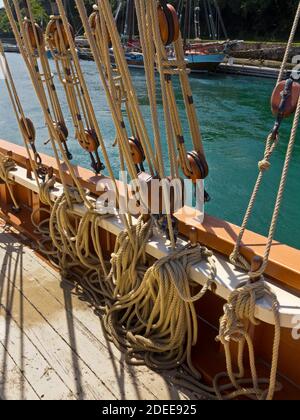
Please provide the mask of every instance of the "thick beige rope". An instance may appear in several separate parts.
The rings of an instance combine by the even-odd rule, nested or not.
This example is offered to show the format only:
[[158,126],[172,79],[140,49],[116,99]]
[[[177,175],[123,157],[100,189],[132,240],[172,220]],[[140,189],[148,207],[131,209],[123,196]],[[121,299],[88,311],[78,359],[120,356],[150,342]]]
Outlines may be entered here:
[[[272,246],[280,211],[284,193],[293,152],[300,118],[300,98],[299,98],[295,115],[289,141],[279,187],[269,231],[267,244],[265,250],[262,266],[258,271],[249,273],[251,278],[256,278],[264,274],[268,263],[270,253]],[[240,252],[241,243],[249,220],[252,213],[253,209],[262,180],[264,172],[268,167],[269,159],[277,143],[273,143],[273,144],[266,152],[264,160],[259,164],[260,171],[249,203],[235,247],[231,257],[231,262],[241,266],[247,270],[249,270],[249,265],[241,255]]]
[[[300,116],[300,98],[299,98],[290,135],[289,141],[284,164],[272,218],[269,231],[267,244],[265,250],[262,266],[257,272],[250,272],[250,278],[256,278],[264,274],[267,267],[269,257],[276,229],[280,211],[286,184],[288,173],[296,138]],[[279,140],[278,134],[274,139],[273,133],[270,133],[267,139],[264,157],[258,164],[259,172],[244,218],[239,235],[236,242],[234,249],[230,257],[232,263],[248,271],[250,270],[250,266],[246,259],[240,254],[240,249],[243,237],[254,207],[263,178],[264,173],[271,168],[270,160]],[[299,24],[300,14],[300,2],[299,2],[294,21],[279,75],[278,82],[282,80],[284,72],[294,37]]]
[[287,45],[285,53],[280,70],[278,78],[278,83],[284,78],[284,74],[289,57],[290,52],[291,50],[292,44],[294,40],[299,23],[300,15],[300,3],[299,1],[294,21],[290,35]]
[[168,100],[167,87],[165,81],[165,76],[162,70],[163,66],[162,61],[162,56],[161,52],[162,46],[161,37],[158,24],[157,11],[157,2],[151,0],[146,3],[147,10],[146,8],[151,24],[151,28],[153,35],[153,42],[155,43],[157,64],[160,70],[160,80],[161,90],[163,102],[164,116],[164,120],[166,131],[166,137],[170,162],[171,176],[172,179],[180,177],[179,176],[177,160],[176,151],[174,143],[174,139],[171,115],[170,110],[170,105]]
[[131,292],[133,292],[139,288],[146,270],[146,257],[145,248],[148,241],[152,235],[153,223],[152,219],[144,223],[143,216],[141,215],[136,224],[131,227],[131,234],[135,239],[133,247],[127,231],[121,232],[117,239],[115,246],[115,249],[111,256],[111,271],[110,276],[113,280],[115,286],[114,293],[114,298],[118,299],[119,296],[124,296]]
[[14,192],[12,186],[14,183],[14,181],[10,179],[9,174],[10,176],[10,172],[16,169],[16,165],[13,159],[12,158],[1,153],[0,154],[0,178],[6,185],[14,205],[15,210],[19,210],[20,208],[15,197]]
[[[126,351],[126,360],[133,365],[143,363],[154,369],[171,369],[177,367],[186,361],[196,375],[196,371],[193,367],[191,359],[191,348],[196,343],[198,335],[198,324],[194,305],[206,292],[214,281],[215,269],[212,253],[203,247],[198,246],[194,248],[184,248],[156,262],[145,272],[145,265],[137,266],[137,271],[141,273],[142,280],[140,285],[127,294],[117,296],[117,301],[109,310],[105,319],[105,325],[109,336],[114,343]],[[202,259],[208,261],[211,269],[211,275],[203,289],[189,280],[189,271],[192,266],[199,263]],[[119,286],[119,291],[126,291],[126,284],[122,290]]]
[[[251,399],[266,400],[272,400],[275,392],[280,390],[281,386],[277,381],[277,372],[281,332],[279,314],[279,304],[276,297],[262,278],[261,280],[255,283],[250,283],[232,292],[224,308],[224,314],[220,320],[220,325],[219,334],[217,340],[223,344],[226,358],[226,372],[222,372],[216,375],[211,386],[206,385],[200,381],[201,377],[195,375],[193,371],[187,366],[183,366],[183,369],[177,372],[172,379],[173,383],[180,385],[196,394],[205,394],[209,399],[228,400],[244,397]],[[255,357],[255,351],[251,333],[252,327],[259,325],[259,321],[255,317],[256,302],[263,298],[267,298],[271,307],[274,318],[274,338],[270,372],[269,378],[260,378],[257,373]],[[244,360],[246,347],[248,351],[251,377],[245,377],[246,368]],[[237,343],[238,348],[237,359],[235,363],[233,360],[231,350],[231,343]],[[238,369],[238,373],[234,373],[235,365]],[[224,382],[229,379],[229,383]]]
[[149,16],[147,15],[145,5],[143,0],[135,0],[135,5],[138,24],[141,44],[144,57],[144,65],[150,106],[154,139],[154,143],[157,162],[158,173],[161,178],[165,178],[165,170],[161,144],[161,139],[159,121],[157,102],[156,92],[155,69],[155,55],[154,46],[152,38],[152,34],[149,21]]
[[[82,0],[76,0],[76,3],[87,38],[97,67],[100,79],[105,91],[106,95],[112,114],[117,133],[118,140],[122,149],[129,173],[132,180],[137,180],[137,172],[132,160],[131,152],[128,141],[128,135],[121,110],[110,88],[103,66],[101,59],[102,55],[99,51],[100,51],[99,45],[97,45],[94,35],[89,22],[84,4]],[[110,32],[109,30],[110,36],[114,35],[116,46],[118,49],[119,41],[118,36],[116,33],[115,23],[110,22]],[[173,231],[172,221],[170,215],[167,215],[170,234],[173,247],[175,247],[175,241]],[[128,234],[131,235],[131,230],[126,217],[125,219],[126,227]],[[168,202],[166,197],[165,184],[163,184],[163,191],[165,202]],[[123,77],[128,77],[128,70],[125,67]],[[121,52],[120,64],[123,64],[122,56],[123,52]],[[108,10],[108,20],[110,21],[110,17],[111,11]],[[134,247],[134,240],[132,236],[131,241]],[[134,100],[133,103],[137,103]]]
[[[71,200],[68,196],[68,191],[65,176],[65,172],[62,168],[58,153],[57,146],[61,154],[71,176],[86,205],[89,206],[89,202],[85,198],[84,192],[76,176],[74,169],[70,163],[65,151],[61,143],[60,133],[58,132],[56,124],[51,116],[50,110],[46,94],[43,87],[43,83],[35,65],[35,61],[32,56],[31,52],[32,48],[28,39],[28,36],[24,28],[24,23],[19,5],[16,0],[13,0],[14,7],[17,17],[18,25],[16,22],[8,0],[4,0],[4,4],[7,15],[21,53],[27,68],[38,99],[40,103],[45,119],[49,131],[51,143],[59,170],[60,178],[65,190],[67,200],[69,201],[69,206],[71,206]],[[36,42],[38,45],[38,40],[35,32]]]
[[[38,37],[37,32],[35,25],[32,26],[37,46],[37,51],[34,51],[31,47],[31,57],[34,62],[37,70],[39,67],[39,63],[37,57],[39,57],[41,66],[43,70],[43,75],[40,75],[40,81],[45,83],[47,88],[48,96],[52,108],[52,112],[54,116],[54,122],[62,124],[66,126],[62,110],[60,103],[53,80],[53,76],[51,72],[49,61],[45,47],[44,41],[42,47],[38,41]],[[28,10],[30,22],[34,23],[35,21],[30,1],[26,0],[27,10]],[[32,44],[28,41],[27,45],[29,46]]]
[[[40,180],[37,172],[37,168],[41,169],[42,165],[42,161],[37,164],[37,158],[36,153],[33,157],[29,148],[29,141],[28,136],[29,130],[28,125],[21,102],[15,85],[10,67],[6,57],[2,43],[0,41],[0,52],[2,59],[0,62],[0,67],[4,75],[6,85],[13,108],[23,140],[24,145],[26,149],[27,155],[38,186],[40,189]],[[26,133],[25,134],[22,124],[24,125]]]
[[[279,304],[276,295],[270,290],[263,278],[255,283],[250,283],[232,292],[224,309],[224,314],[220,321],[220,329],[218,339],[224,346],[226,358],[227,375],[236,391],[231,394],[225,396],[226,400],[241,395],[263,399],[272,400],[278,385],[276,381],[279,353],[281,331],[279,313]],[[273,312],[275,328],[274,337],[270,376],[269,380],[261,379],[259,380],[255,363],[255,352],[250,330],[251,325],[256,326],[260,323],[255,318],[256,301],[263,298],[268,298]],[[239,372],[236,374],[234,370],[230,346],[231,342],[238,343],[238,363]],[[247,345],[249,354],[251,376],[250,380],[244,378],[245,373],[244,360],[245,345]],[[224,377],[223,372],[215,378],[214,383],[216,394],[220,400],[224,397],[218,387],[218,383],[219,379]],[[241,386],[238,380],[249,382],[251,381],[251,388],[246,388]],[[268,383],[268,388],[259,388],[259,382]]]
[[133,113],[133,118],[140,137],[148,163],[151,175],[154,175],[154,169],[158,169],[152,166],[155,164],[155,155],[148,133],[138,100],[137,95],[130,73],[119,34],[113,15],[110,3],[108,0],[98,1],[98,7],[103,14],[107,27],[112,43],[116,60],[120,74],[122,75],[122,79],[128,96],[128,100],[131,105]]

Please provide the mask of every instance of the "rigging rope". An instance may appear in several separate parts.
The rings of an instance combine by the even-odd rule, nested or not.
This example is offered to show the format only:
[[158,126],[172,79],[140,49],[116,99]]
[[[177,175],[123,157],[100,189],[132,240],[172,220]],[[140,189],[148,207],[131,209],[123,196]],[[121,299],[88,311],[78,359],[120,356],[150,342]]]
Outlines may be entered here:
[[[253,209],[263,178],[264,173],[270,168],[270,159],[279,141],[279,128],[284,117],[288,100],[292,93],[294,80],[288,79],[281,94],[281,102],[278,109],[277,118],[273,129],[267,138],[264,159],[258,163],[259,174],[253,190],[237,241],[230,258],[232,263],[248,271],[250,279],[249,284],[240,288],[232,293],[225,308],[225,312],[220,324],[220,330],[219,339],[224,346],[227,364],[227,374],[236,390],[232,395],[253,395],[260,399],[272,399],[276,390],[276,377],[278,365],[279,347],[281,330],[280,329],[279,304],[276,297],[266,285],[264,281],[264,274],[267,268],[278,220],[286,184],[300,118],[300,96],[298,99],[282,172],[269,230],[268,238],[262,261],[257,264],[250,265],[240,252],[243,237]],[[262,297],[268,297],[271,301],[271,305],[274,318],[275,328],[270,378],[268,382],[268,390],[259,390],[257,372],[255,366],[254,349],[249,330],[248,320],[253,325],[257,325],[255,318],[255,302]],[[253,389],[242,389],[237,381],[244,376],[243,355],[245,343],[248,346]],[[300,17],[300,1],[299,3],[294,22],[279,75],[278,84],[282,79],[299,21]],[[231,340],[239,342],[239,356],[238,360],[239,370],[238,375],[234,374],[233,370],[229,344]],[[218,397],[222,395],[217,391]],[[218,377],[215,381],[217,384]]]
[[[81,186],[62,146],[58,128],[58,103],[50,99],[57,119],[52,119],[41,77],[36,67],[36,50],[42,58],[38,32],[29,6],[29,15],[37,48],[30,46],[20,8],[13,0],[21,33],[10,10],[8,1],[4,0],[10,21],[45,116],[64,188],[63,193],[53,204],[50,195],[55,185],[55,177],[50,174],[40,188],[40,200],[51,208],[44,211],[50,215],[40,223],[33,222],[42,236],[39,247],[60,269],[63,275],[76,281],[88,295],[96,308],[104,312],[104,323],[110,339],[125,351],[127,363],[138,364],[143,363],[156,370],[177,368],[185,363],[195,379],[201,377],[191,361],[191,351],[198,338],[198,324],[194,303],[202,298],[214,283],[216,275],[216,268],[212,252],[198,244],[174,251],[149,267],[146,256],[146,246],[152,234],[154,223],[153,216],[146,220],[142,215],[136,224],[124,217],[126,230],[119,235],[109,264],[104,254],[99,231],[100,222],[104,216],[96,210],[94,201]],[[242,395],[271,400],[277,387],[276,380],[280,338],[279,305],[277,299],[261,277],[265,270],[271,247],[300,116],[300,103],[299,99],[267,245],[264,263],[261,268],[250,273],[250,278],[260,280],[241,287],[231,293],[220,323],[219,339],[224,346],[227,365],[227,375],[232,383],[224,386],[218,384],[224,374],[217,375],[214,381],[214,388],[203,387],[208,392],[213,389],[218,398],[230,398]],[[157,1],[135,0],[142,42],[150,101],[153,106],[152,115],[156,145],[161,144],[157,118],[154,67],[155,59],[160,72],[169,150],[173,177],[178,174],[177,159],[174,142],[174,135],[183,136],[170,75],[179,74],[193,141],[196,153],[204,153],[191,90],[188,80],[181,37],[174,44],[176,59],[170,64],[161,39],[157,15]],[[143,145],[152,176],[156,172],[164,170],[160,146],[155,154],[145,128],[134,87],[132,83],[108,0],[98,1],[98,10],[102,24],[106,25],[103,37],[92,32],[82,0],[75,0],[109,101],[117,131],[120,153],[124,152],[125,159],[134,180],[137,171],[132,160],[121,105],[123,94],[117,99],[117,89],[108,58],[108,35],[112,41],[118,72],[121,77],[121,89],[127,93],[128,107],[132,131],[136,131]],[[55,25],[61,19],[62,27],[57,26],[60,42],[55,44],[57,50],[66,34],[68,46],[64,45],[58,58],[63,62],[70,107],[75,116],[84,101],[83,113],[96,133],[113,180],[115,180],[77,56],[74,41],[61,0],[57,0],[60,17],[54,17]],[[275,328],[271,373],[269,379],[258,379],[255,363],[253,343],[249,332],[250,324],[257,325],[255,310],[257,300],[263,297],[269,298],[274,316]],[[190,269],[201,261],[206,261],[211,273],[203,287],[190,279]],[[272,133],[268,139],[264,161],[260,163],[260,176],[268,167],[270,157],[276,145],[277,137]],[[8,172],[14,168],[14,162],[0,155],[0,177],[9,185]],[[76,187],[69,187],[65,180],[58,156],[57,144]],[[234,373],[230,344],[233,340],[239,343],[238,374]],[[245,344],[249,349],[251,380],[243,379],[245,372],[243,361]],[[177,144],[183,164],[189,167],[183,142]],[[83,217],[76,212],[78,205],[87,210]],[[259,187],[258,183],[248,213],[249,217]],[[231,259],[237,262],[239,243]],[[53,83],[52,78],[45,72],[45,83]],[[173,247],[174,243],[173,225],[170,230]],[[267,389],[259,387],[262,383],[269,385]],[[80,102],[75,105],[75,94]],[[243,226],[244,230],[248,221],[247,216]],[[245,383],[250,383],[250,387],[245,388]],[[232,387],[234,392],[226,394]]]
[[[203,297],[214,281],[215,267],[211,252],[200,246],[188,247],[172,253],[156,262],[145,272],[145,266],[137,267],[137,274],[141,275],[142,280],[139,286],[132,289],[128,294],[116,296],[117,300],[108,311],[105,320],[105,326],[111,340],[119,347],[125,350],[127,363],[138,364],[144,363],[153,369],[171,369],[177,367],[186,361],[190,367],[196,373],[191,360],[191,350],[197,341],[198,331],[198,323],[195,310],[194,303]],[[191,267],[202,260],[207,261],[211,270],[211,274],[203,288],[189,280],[189,274]],[[119,278],[126,291],[126,284],[123,284],[124,279],[120,274]]]
[[54,59],[59,77],[65,91],[75,130],[77,139],[81,147],[89,153],[92,167],[98,175],[104,168],[98,153],[98,146],[104,142],[99,140],[100,130],[98,126],[89,94],[83,78],[81,67],[79,63],[77,53],[73,44],[74,40],[73,30],[68,22],[66,26],[66,15],[63,20],[60,15],[51,16],[51,18],[46,31],[46,39],[48,47]]
[[14,192],[12,186],[15,182],[9,178],[10,172],[16,169],[16,165],[13,159],[12,158],[1,153],[0,154],[0,180],[2,180],[6,185],[14,205],[14,210],[16,211],[20,210],[20,207],[16,200]]
[[[292,80],[288,80],[285,85],[285,89],[282,94],[282,101],[280,105],[276,122],[274,128],[267,138],[265,153],[263,160],[259,162],[259,173],[241,228],[236,244],[230,258],[231,262],[249,271],[250,265],[240,253],[241,246],[243,237],[254,207],[256,200],[263,178],[264,172],[270,168],[270,159],[279,141],[279,130],[282,119],[283,119],[286,102],[291,94],[291,90],[294,82]],[[275,204],[269,230],[268,238],[261,266],[258,270],[248,272],[251,278],[257,278],[264,274],[266,270],[273,242],[278,220],[284,193],[293,152],[300,118],[300,96],[298,100],[286,154]],[[300,18],[300,4],[297,12]],[[296,30],[293,25],[292,32]]]
[[[225,397],[228,399],[239,396],[253,396],[260,399],[272,400],[275,392],[279,387],[276,381],[281,331],[280,329],[279,304],[276,296],[265,283],[264,278],[254,283],[250,283],[232,292],[224,309],[224,314],[220,321],[220,329],[218,339],[224,346],[226,358],[227,374],[233,386],[236,390]],[[268,384],[268,389],[260,389],[257,371],[255,363],[255,356],[254,347],[250,331],[250,325],[257,326],[259,323],[255,317],[256,302],[260,299],[268,297],[273,313],[275,327],[272,358],[270,376],[269,380],[259,379]],[[236,379],[242,379],[247,382],[245,378],[244,357],[245,345],[247,345],[249,354],[251,377],[249,381],[254,387],[250,388],[241,387]],[[237,375],[234,370],[230,346],[231,341],[238,343],[238,365],[239,371]],[[217,385],[219,380],[225,374],[219,374],[214,381],[217,397],[222,399],[222,395]]]

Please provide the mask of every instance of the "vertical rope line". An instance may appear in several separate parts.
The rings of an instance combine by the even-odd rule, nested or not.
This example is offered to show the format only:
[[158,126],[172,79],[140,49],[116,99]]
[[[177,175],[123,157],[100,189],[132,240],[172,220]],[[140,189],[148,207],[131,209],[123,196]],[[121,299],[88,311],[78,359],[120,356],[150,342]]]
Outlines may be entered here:
[[[40,181],[36,170],[36,166],[34,161],[32,158],[29,148],[28,143],[25,138],[24,134],[21,127],[21,121],[26,125],[26,120],[24,112],[17,92],[9,65],[3,48],[3,45],[0,41],[0,53],[4,61],[4,65],[0,58],[0,66],[4,76],[7,88],[10,98],[17,120],[20,131],[22,135],[23,140],[33,173],[34,173],[35,178],[39,191],[40,189]],[[21,117],[22,118],[18,117],[20,112]],[[25,126],[28,131],[28,127]]]
[[277,82],[278,83],[283,79],[284,73],[289,56],[289,55],[295,36],[299,22],[300,16],[300,2],[299,2],[292,28],[288,42],[282,64],[280,70]]

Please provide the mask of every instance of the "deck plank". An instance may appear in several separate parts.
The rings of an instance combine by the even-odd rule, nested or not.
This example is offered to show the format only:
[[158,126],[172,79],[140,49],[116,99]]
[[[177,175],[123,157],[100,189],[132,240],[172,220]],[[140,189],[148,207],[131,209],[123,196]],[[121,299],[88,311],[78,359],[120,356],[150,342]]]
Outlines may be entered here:
[[[79,330],[90,339],[90,346],[94,346],[100,350],[101,354],[105,354],[107,358],[112,359],[112,363],[115,375],[120,378],[125,375],[133,376],[140,390],[144,388],[149,390],[155,399],[187,399],[186,393],[172,386],[169,379],[172,373],[168,372],[163,375],[154,372],[143,366],[129,366],[125,363],[123,354],[113,345],[108,341],[104,333],[99,319],[94,314],[87,303],[78,299],[78,297],[71,292],[67,284],[58,289],[57,285],[61,280],[59,273],[51,269],[48,264],[39,259],[36,266],[31,270],[31,274],[39,284],[44,288],[64,306],[67,294],[76,307],[74,315],[74,323]],[[39,264],[43,267],[42,274],[40,272]],[[124,391],[122,397],[125,398]],[[140,396],[135,394],[134,397]]]
[[[16,324],[25,331],[27,336],[41,352],[51,368],[58,375],[77,398],[82,399],[115,399],[116,397],[98,377],[93,373],[79,356],[74,352],[69,344],[59,335],[54,326],[50,324],[30,301],[28,297],[32,298],[33,295],[40,300],[40,306],[52,304],[44,298],[47,293],[39,293],[35,294],[35,284],[31,282],[31,278],[24,269],[24,262],[12,262],[10,257],[11,253],[17,253],[24,254],[24,250],[20,251],[15,249],[17,244],[14,243],[13,251],[10,243],[8,247],[10,250],[3,254],[3,248],[1,245],[0,258],[3,261],[1,270],[2,298],[2,304],[9,313]],[[22,268],[22,276],[18,275],[18,268],[19,263]],[[58,318],[65,319],[64,312],[59,312]],[[19,322],[22,316],[22,327]],[[24,294],[25,289],[28,296]],[[22,280],[22,287],[20,283]]]
[[0,400],[39,400],[39,397],[18,366],[9,353],[7,349],[3,345],[0,341]]
[[[8,312],[4,308],[1,304],[0,319],[0,329],[4,334],[1,333],[0,342],[3,348],[3,351],[12,357],[16,366],[15,370],[19,370],[19,376],[22,386],[18,395],[21,400],[27,399],[23,388],[24,382],[28,382],[30,386],[38,398],[42,400],[53,400],[76,399],[71,391],[64,383],[62,379],[57,374],[30,340],[27,336],[24,330],[19,327]],[[1,360],[5,360],[4,352],[1,356]],[[1,375],[4,380],[4,371]],[[2,382],[5,384],[5,380]]]
[[[45,358],[50,361],[54,370],[74,392],[70,382],[66,381],[66,365],[72,372],[72,361],[66,359],[65,353],[71,353],[73,358],[80,367],[76,372],[87,377],[91,377],[95,383],[92,387],[97,388],[96,395],[92,390],[83,398],[128,399],[185,399],[186,395],[169,384],[168,378],[153,372],[144,367],[131,367],[125,364],[123,355],[106,340],[101,328],[100,321],[93,313],[92,309],[86,303],[79,300],[68,287],[61,288],[59,274],[52,269],[48,264],[36,257],[32,250],[26,248],[22,256],[22,269],[25,281],[23,281],[22,290],[17,282],[14,286],[24,306],[26,314],[26,333]],[[17,264],[18,254],[14,248],[19,246],[19,241],[17,237],[7,234],[0,234],[0,259],[6,260],[8,252],[12,260]],[[99,395],[99,382],[106,390],[110,389],[110,395]],[[58,350],[59,356],[50,354],[55,351],[55,342],[63,347]],[[18,305],[14,304],[12,312],[14,317],[18,316]],[[30,320],[34,311],[37,319]],[[60,364],[59,360],[60,356],[62,360]]]

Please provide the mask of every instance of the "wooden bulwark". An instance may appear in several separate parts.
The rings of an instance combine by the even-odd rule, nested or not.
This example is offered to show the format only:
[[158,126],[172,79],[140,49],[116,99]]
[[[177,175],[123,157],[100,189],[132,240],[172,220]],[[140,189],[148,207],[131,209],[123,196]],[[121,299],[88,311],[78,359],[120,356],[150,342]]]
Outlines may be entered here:
[[[199,241],[212,249],[226,256],[230,255],[235,244],[237,236],[239,232],[239,227],[233,224],[208,215],[207,214],[202,225],[195,217],[189,218],[181,214],[177,214],[176,216],[180,223],[180,232],[188,237],[188,229],[193,226],[197,228]],[[277,283],[286,287],[293,293],[300,294],[300,250],[298,250],[275,241],[272,247],[270,258],[266,273],[269,276]],[[244,244],[241,250],[242,254],[251,262],[253,255],[263,256],[264,251],[267,240],[265,237],[247,230],[244,237]],[[75,169],[82,186],[89,189],[93,193],[99,195],[102,193],[95,189],[97,184],[100,180],[104,185],[110,179],[100,176],[95,176],[93,172],[84,168],[77,166]],[[0,139],[0,152],[7,153],[8,150],[12,152],[12,157],[17,164],[25,168],[27,160],[25,148]],[[57,164],[54,158],[41,154],[44,165],[53,168],[59,180]],[[122,183],[119,182],[120,187],[122,191]],[[72,184],[71,176],[69,180]]]
[[[223,306],[231,292],[243,281],[247,279],[247,275],[233,267],[228,261],[227,255],[231,253],[238,231],[238,227],[207,216],[204,224],[200,225],[196,218],[192,219],[183,218],[178,214],[181,226],[181,233],[188,233],[192,224],[196,227],[198,239],[212,248],[219,251],[215,253],[215,259],[217,271],[216,286],[213,291],[208,293],[205,299],[197,304],[199,319],[199,344],[195,348],[193,359],[194,363],[202,373],[204,378],[210,383],[216,369],[224,370],[225,366],[224,354],[220,346],[215,344],[219,320],[223,310]],[[267,278],[268,283],[278,298],[280,306],[279,311],[283,337],[280,348],[279,373],[289,379],[279,378],[284,384],[284,391],[275,397],[280,398],[286,398],[296,399],[300,394],[299,385],[300,371],[295,362],[299,353],[300,340],[293,340],[292,335],[293,321],[296,316],[300,316],[300,300],[295,293],[290,293],[286,284],[282,286],[271,284]],[[9,196],[5,195],[1,197],[0,216],[4,218],[26,234],[31,230],[29,217],[32,208],[41,205],[36,198],[38,190],[35,180],[27,178],[25,151],[22,147],[13,145],[7,142],[0,142],[0,151],[12,150],[12,156],[18,164],[16,170],[10,171],[10,179],[15,180],[14,188],[16,193],[16,197],[21,199],[23,205],[20,214],[13,214],[10,210]],[[258,360],[262,359],[263,363],[259,365],[259,372],[264,375],[267,371],[265,367],[270,361],[271,350],[268,345],[272,342],[273,322],[272,312],[267,299],[262,299],[257,303],[255,315],[257,319],[262,321],[261,325],[253,330],[253,337],[255,341]],[[167,255],[171,251],[159,235],[155,234],[146,245],[146,252],[150,259],[159,259]],[[109,234],[108,242],[113,243],[114,239],[124,228],[121,220],[116,215],[109,218],[105,218],[99,222],[99,227]],[[104,186],[108,179],[104,177],[96,177],[89,171],[82,168],[76,168],[78,175],[83,183],[96,193],[96,185],[100,179]],[[209,269],[206,263],[202,262],[192,267],[190,274],[192,280],[199,284],[204,284],[209,274]],[[263,238],[249,232],[250,236],[245,238],[252,241],[258,249]],[[58,182],[51,194],[52,201],[56,199],[62,194],[62,187]],[[83,215],[87,208],[79,204],[74,206],[74,210],[79,216]],[[27,278],[23,283],[27,287],[34,298],[36,292],[35,287],[30,289],[31,278]],[[44,162],[56,170],[54,160],[47,156],[43,156]],[[285,267],[283,261],[273,261],[273,269],[278,264],[288,272],[292,267]],[[85,372],[85,364],[77,360],[77,372]],[[44,313],[44,306],[40,307],[40,296],[35,302],[39,312]],[[41,350],[45,348],[43,341],[48,339],[44,336],[40,341]],[[52,294],[56,300],[59,296],[59,292],[55,289]],[[81,311],[78,315],[78,321],[83,323],[83,316]],[[246,246],[243,253],[255,252]],[[43,318],[43,322],[49,323],[47,313]],[[31,333],[30,326],[26,325],[26,334]],[[69,398],[77,397],[73,390]],[[87,343],[82,347],[88,349],[91,344]],[[101,358],[100,365],[105,364],[105,360]],[[27,294],[25,299],[30,300],[31,295]],[[59,376],[63,375],[63,371],[58,370]],[[88,395],[87,398],[95,398],[95,395]],[[187,243],[182,239],[178,239],[183,244]],[[95,351],[93,358],[95,360],[97,356]],[[90,309],[90,316],[95,317]],[[62,335],[65,342],[67,336]],[[61,393],[65,398],[65,390]],[[17,371],[22,369],[17,365]],[[4,357],[8,358],[4,350]],[[26,317],[31,315],[26,312]],[[60,328],[55,324],[55,329]],[[97,330],[95,326],[95,336]]]

